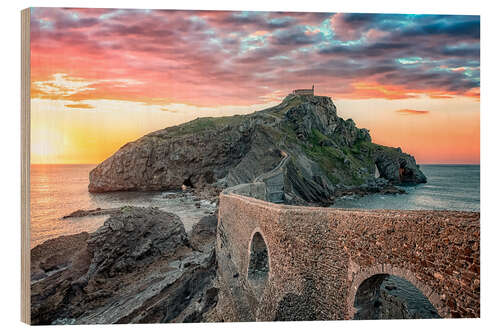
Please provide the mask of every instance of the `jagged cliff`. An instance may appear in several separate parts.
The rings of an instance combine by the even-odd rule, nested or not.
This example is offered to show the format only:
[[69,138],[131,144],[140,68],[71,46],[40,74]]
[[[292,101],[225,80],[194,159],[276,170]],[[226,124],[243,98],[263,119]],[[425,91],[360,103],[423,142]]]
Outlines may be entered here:
[[427,181],[412,156],[404,153],[398,148],[391,148],[372,143],[368,130],[357,128],[353,120],[345,120],[338,116],[336,108],[331,99],[324,96],[300,96],[291,94],[277,106],[250,114],[216,118],[199,118],[190,122],[151,133],[120,148],[116,153],[96,167],[90,174],[89,192],[98,192],[132,190],[154,190],[179,189],[183,184],[199,188],[211,184],[223,187],[250,182],[260,175],[274,168],[286,155],[288,159],[285,167],[284,178],[285,193],[296,202],[309,202],[326,204],[345,188],[367,188],[373,192],[389,184],[420,183]]

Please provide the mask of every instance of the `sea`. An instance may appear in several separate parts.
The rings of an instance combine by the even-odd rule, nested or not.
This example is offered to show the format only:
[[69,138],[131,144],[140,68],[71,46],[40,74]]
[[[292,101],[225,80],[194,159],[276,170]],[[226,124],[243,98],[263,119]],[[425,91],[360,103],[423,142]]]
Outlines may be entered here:
[[176,192],[130,192],[88,193],[89,173],[96,165],[60,165],[31,165],[30,175],[31,179],[31,200],[30,204],[31,222],[31,248],[51,238],[83,232],[92,232],[101,226],[108,216],[81,217],[64,219],[62,217],[80,209],[111,208],[121,207],[125,205],[147,207],[157,207],[162,210],[175,213],[181,218],[187,232],[191,230],[192,226],[202,217],[215,211],[216,205],[204,200],[200,201],[200,208],[196,207],[195,201],[180,197],[166,199],[167,195]]
[[368,210],[379,209],[418,210],[449,210],[472,211],[479,212],[480,208],[480,165],[420,165],[420,169],[427,176],[427,183],[410,186],[399,187],[407,192],[407,194],[397,195],[385,194],[387,195],[375,194],[362,197],[354,196],[350,196],[338,199],[332,207],[343,208],[368,209]]

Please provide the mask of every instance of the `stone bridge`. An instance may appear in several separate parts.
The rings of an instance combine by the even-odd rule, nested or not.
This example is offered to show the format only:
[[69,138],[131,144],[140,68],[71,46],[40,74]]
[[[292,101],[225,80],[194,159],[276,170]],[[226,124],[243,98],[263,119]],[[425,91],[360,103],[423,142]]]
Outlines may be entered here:
[[441,317],[480,317],[479,231],[479,213],[444,211],[407,211],[387,210],[369,211],[280,205],[266,201],[266,183],[258,182],[238,186],[225,190],[220,196],[216,251],[218,263],[219,302],[217,308],[220,316],[226,321],[323,320],[353,319],[357,310],[355,304],[363,285],[378,277],[388,275],[399,276],[414,285],[430,302]]

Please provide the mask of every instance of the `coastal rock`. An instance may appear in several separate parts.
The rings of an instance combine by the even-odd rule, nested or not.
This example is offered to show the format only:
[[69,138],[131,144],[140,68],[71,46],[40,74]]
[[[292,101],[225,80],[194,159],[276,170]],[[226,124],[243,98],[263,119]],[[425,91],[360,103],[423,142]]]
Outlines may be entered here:
[[403,300],[382,290],[380,290],[378,294],[361,306],[359,311],[355,314],[354,319],[359,320],[386,319],[415,319],[414,315],[410,314],[406,302]]
[[203,321],[206,314],[214,307],[217,300],[217,290],[213,284],[215,273],[215,259],[213,247],[204,252],[193,249],[189,244],[188,236],[178,216],[154,208],[122,207],[119,212],[114,213],[97,231],[52,239],[34,248],[31,255],[32,289],[31,300],[32,324],[52,324],[62,323],[85,324],[161,322],[182,322]]
[[370,194],[376,193],[387,194],[404,194],[408,192],[400,188],[395,186],[391,183],[386,180],[382,178],[376,178],[378,179],[371,180],[366,183],[359,186],[345,186],[341,185],[336,187],[335,192],[335,197],[343,197],[350,196],[348,197],[357,196],[364,196]]
[[378,175],[392,184],[422,183],[427,180],[412,157],[398,149],[373,144],[368,130],[358,128],[352,119],[345,120],[338,116],[336,107],[330,97],[322,96],[300,96],[292,94],[286,97],[279,105],[247,115],[216,118],[199,118],[190,122],[151,133],[125,145],[90,172],[89,192],[136,190],[173,190],[195,188],[198,193],[208,188],[216,189],[205,191],[216,196],[225,187],[251,182],[280,165],[283,176],[284,196],[291,203],[328,205],[333,202],[339,186],[359,187],[374,181]]
[[[91,263],[86,278],[95,281],[97,277],[109,278],[122,273],[128,273],[153,262],[155,258],[172,256],[177,249],[188,245],[187,235],[180,219],[177,215],[161,211],[157,209],[144,209],[132,207],[123,207],[119,213],[111,216],[98,230],[91,234],[87,242],[87,247],[92,256]],[[168,221],[168,223],[159,223],[159,221]]]
[[409,184],[409,185],[421,183],[425,183],[427,180],[425,176],[417,164],[413,156],[403,153],[400,148],[394,148],[377,145],[374,151],[375,162],[380,173],[380,176],[390,181],[395,184]]
[[215,244],[217,224],[217,215],[209,215],[201,218],[199,222],[193,226],[190,237],[190,243],[193,248],[199,251],[208,251],[214,248]]
[[62,217],[62,219],[74,218],[92,216],[106,215],[110,215],[119,212],[120,208],[110,208],[106,209],[96,208],[97,209],[84,210],[80,209]]

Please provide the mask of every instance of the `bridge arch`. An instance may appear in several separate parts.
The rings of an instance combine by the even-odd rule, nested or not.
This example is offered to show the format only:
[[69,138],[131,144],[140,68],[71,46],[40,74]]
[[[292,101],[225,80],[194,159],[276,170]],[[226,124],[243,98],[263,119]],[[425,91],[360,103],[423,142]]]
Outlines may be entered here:
[[450,316],[450,310],[442,301],[437,293],[436,293],[424,283],[418,279],[414,273],[409,270],[389,265],[376,265],[360,271],[353,277],[350,289],[346,300],[347,302],[346,306],[348,317],[347,319],[354,319],[357,311],[356,306],[355,306],[360,293],[369,292],[366,288],[373,288],[380,287],[380,285],[387,276],[394,276],[404,280],[410,284],[424,296],[434,308],[439,316],[443,318]]
[[252,232],[248,246],[248,251],[247,280],[250,285],[253,289],[257,298],[261,297],[268,283],[271,269],[268,244],[261,229],[258,227]]

